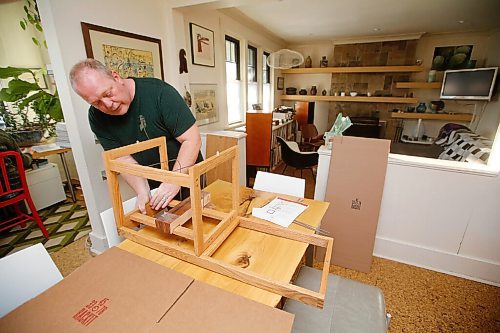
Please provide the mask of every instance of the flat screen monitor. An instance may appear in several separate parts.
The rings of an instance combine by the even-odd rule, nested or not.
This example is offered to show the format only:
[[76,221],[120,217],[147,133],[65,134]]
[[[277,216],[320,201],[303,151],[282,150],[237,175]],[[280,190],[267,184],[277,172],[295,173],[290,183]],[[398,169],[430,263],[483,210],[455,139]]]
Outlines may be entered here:
[[482,68],[458,70],[449,70],[445,71],[440,96],[441,99],[453,99],[476,100],[491,100],[492,96],[498,69],[498,67],[493,67],[491,68]]

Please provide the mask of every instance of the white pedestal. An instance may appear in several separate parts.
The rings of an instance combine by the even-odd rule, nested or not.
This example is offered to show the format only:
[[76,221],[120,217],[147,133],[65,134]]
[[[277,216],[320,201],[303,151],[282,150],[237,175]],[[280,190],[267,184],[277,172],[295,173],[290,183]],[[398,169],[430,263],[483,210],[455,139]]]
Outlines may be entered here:
[[26,170],[26,178],[32,199],[37,210],[45,208],[59,202],[66,200],[66,194],[65,194],[62,182],[57,165],[53,163],[46,164],[38,169],[30,170]]

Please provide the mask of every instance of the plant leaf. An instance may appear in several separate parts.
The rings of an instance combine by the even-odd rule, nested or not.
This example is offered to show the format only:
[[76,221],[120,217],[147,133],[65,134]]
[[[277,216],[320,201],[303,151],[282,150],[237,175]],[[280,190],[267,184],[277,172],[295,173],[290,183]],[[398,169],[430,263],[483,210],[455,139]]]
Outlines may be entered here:
[[13,67],[7,66],[9,67],[0,67],[0,79],[16,78],[20,75],[24,73],[31,73],[33,76],[34,74],[30,69]]
[[21,20],[19,23],[22,29],[25,30],[26,30],[26,26],[25,22]]
[[40,44],[37,38],[33,37],[32,36],[32,41],[33,41],[35,45],[40,46]]
[[38,31],[43,32],[43,29],[41,25],[39,25],[41,24],[37,22],[35,25],[35,27]]
[[21,95],[26,94],[32,91],[34,91],[41,90],[40,86],[36,83],[32,83],[19,79],[11,79],[13,80],[9,81],[8,88],[9,89],[11,93],[15,93],[17,95]]
[[23,99],[21,103],[18,105],[20,109],[23,109],[28,106],[31,102],[40,98],[44,96],[47,93],[44,91],[40,91]]

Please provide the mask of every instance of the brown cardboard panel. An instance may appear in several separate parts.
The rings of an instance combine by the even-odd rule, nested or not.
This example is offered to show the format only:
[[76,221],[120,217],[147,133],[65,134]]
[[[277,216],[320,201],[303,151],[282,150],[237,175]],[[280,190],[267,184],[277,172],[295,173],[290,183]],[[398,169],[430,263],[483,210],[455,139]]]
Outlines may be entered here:
[[186,333],[196,332],[213,333],[248,333],[269,332],[278,333],[291,332],[294,315],[236,295],[201,282],[195,281],[184,294],[181,298],[168,312],[151,333],[167,332]]
[[193,280],[186,276],[173,271],[117,248],[112,248],[88,262],[56,285],[0,319],[0,332],[107,332],[148,332],[189,286]]
[[322,222],[322,229],[328,230],[335,241],[333,246],[332,263],[334,264],[364,272],[369,272],[372,260],[372,256],[382,197],[390,147],[390,141],[386,140],[344,136],[334,138],[325,201],[331,203]]

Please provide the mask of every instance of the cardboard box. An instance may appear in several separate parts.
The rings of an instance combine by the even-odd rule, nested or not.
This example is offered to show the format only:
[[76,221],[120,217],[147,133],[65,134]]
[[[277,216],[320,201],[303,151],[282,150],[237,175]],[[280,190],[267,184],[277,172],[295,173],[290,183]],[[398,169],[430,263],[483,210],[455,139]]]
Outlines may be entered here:
[[0,332],[150,332],[290,332],[293,321],[293,315],[244,298],[194,280],[189,277],[117,248],[112,248],[103,254],[93,259],[57,284],[0,319]]
[[[321,228],[327,230],[334,239],[332,258],[332,264],[368,273],[370,269],[386,173],[390,144],[389,140],[345,136],[333,138],[333,146],[326,192],[325,201],[331,203],[322,221]],[[318,260],[322,260],[324,252],[318,251]]]

